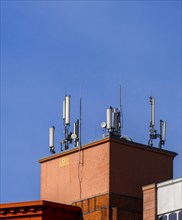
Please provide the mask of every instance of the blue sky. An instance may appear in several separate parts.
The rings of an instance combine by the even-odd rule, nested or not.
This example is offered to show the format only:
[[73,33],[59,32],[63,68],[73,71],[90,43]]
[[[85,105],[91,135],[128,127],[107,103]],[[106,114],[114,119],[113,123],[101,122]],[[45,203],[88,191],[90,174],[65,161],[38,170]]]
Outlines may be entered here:
[[[1,192],[0,196],[1,202],[8,202],[32,200],[39,200],[39,193],[40,183],[39,179],[40,171],[38,160],[49,155],[48,142],[48,131],[50,126],[55,125],[55,143],[56,151],[59,152],[59,143],[63,138],[62,103],[65,93],[71,95],[71,124],[79,117],[79,98],[82,97],[82,144],[101,138],[102,134],[100,123],[105,120],[106,110],[109,106],[119,107],[119,86],[122,85],[122,102],[124,121],[123,134],[129,136],[136,142],[147,144],[148,140],[148,129],[150,118],[150,111],[149,96],[153,95],[156,100],[156,128],[159,132],[159,119],[167,120],[167,139],[164,149],[177,152],[178,155],[174,162],[174,178],[182,176],[182,140],[181,136],[182,130],[181,122],[182,118],[182,97],[181,40],[182,36],[181,25],[181,1],[1,1],[1,171],[0,176]],[[154,141],[156,147],[159,141]]]

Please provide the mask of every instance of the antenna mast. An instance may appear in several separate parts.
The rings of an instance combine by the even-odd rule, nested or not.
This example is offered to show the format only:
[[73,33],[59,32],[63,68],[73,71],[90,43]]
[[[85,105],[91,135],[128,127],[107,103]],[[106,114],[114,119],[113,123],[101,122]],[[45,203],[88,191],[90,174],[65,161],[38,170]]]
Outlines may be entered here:
[[71,137],[72,133],[70,132],[69,134],[70,120],[70,100],[71,96],[65,95],[65,97],[63,101],[63,117],[64,133],[64,139],[61,143],[61,152],[63,149],[62,150],[63,146],[64,143],[64,146],[65,150],[69,148],[69,143],[72,143],[72,141]]
[[74,132],[71,136],[71,137],[74,141],[74,146],[76,147],[80,146],[78,147],[81,147],[81,106],[82,108],[81,103],[81,96],[80,99],[80,108],[79,119],[77,119],[77,120],[74,124]]
[[121,84],[120,86],[119,104],[119,108],[114,108],[110,106],[106,111],[106,122],[102,122],[101,125],[101,127],[108,133],[103,134],[103,137],[113,136],[121,138],[121,134],[123,119],[122,107],[121,96]]
[[[70,100],[71,96],[69,95],[65,95],[65,97],[63,101],[63,116],[64,134],[64,138],[61,142],[61,151],[66,150],[69,148],[69,144],[72,144],[73,140],[74,142],[74,146],[77,147],[79,146],[81,137],[81,98],[80,101],[80,119],[77,119],[75,123],[74,124],[74,129],[73,133],[71,132],[69,132],[70,124]],[[63,148],[64,146],[64,150]]]
[[152,147],[153,145],[153,139],[156,139],[157,137],[156,133],[157,131],[155,129],[155,101],[154,97],[150,96],[149,99],[150,99],[151,111],[151,118],[149,128],[149,138],[150,136],[149,140],[148,145]]
[[106,122],[102,122],[101,125],[102,128],[108,131],[106,132],[108,133],[104,134],[105,137],[110,136],[108,137],[113,136],[121,137],[121,132],[119,131],[121,131],[120,127],[121,129],[120,114],[120,110],[117,108],[113,108],[110,106],[106,111]]
[[151,111],[151,118],[149,128],[149,138],[148,145],[152,147],[153,147],[153,140],[158,138],[160,139],[159,143],[159,147],[161,150],[162,146],[163,144],[164,146],[166,139],[166,121],[160,120],[160,134],[157,133],[157,130],[155,130],[155,101],[154,97],[150,96],[149,99],[150,99]]
[[123,121],[123,117],[122,104],[122,99],[121,94],[122,96],[121,84],[120,87],[120,133],[122,137],[122,135]]
[[82,143],[81,142],[81,134],[82,136],[81,130],[82,126],[81,128],[82,124],[81,121],[82,123],[82,117],[81,119],[82,113],[82,99],[80,96],[80,109],[79,122],[79,132],[80,130],[79,135],[79,142],[80,148]]

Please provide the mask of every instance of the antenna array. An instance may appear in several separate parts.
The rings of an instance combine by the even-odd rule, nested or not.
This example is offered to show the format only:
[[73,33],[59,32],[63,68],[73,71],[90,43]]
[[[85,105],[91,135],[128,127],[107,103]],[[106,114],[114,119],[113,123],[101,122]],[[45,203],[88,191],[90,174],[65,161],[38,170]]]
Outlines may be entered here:
[[[81,123],[81,110],[80,111],[80,119],[77,119],[75,123],[74,124],[74,130],[73,132],[69,131],[70,129],[70,102],[71,96],[69,95],[65,95],[65,97],[63,101],[63,119],[64,133],[64,138],[60,143],[60,145],[61,151],[69,149],[69,144],[74,144],[74,147],[76,147],[80,146],[81,132],[80,133]],[[54,126],[49,129],[49,148],[51,153],[55,153],[54,140],[54,132],[55,128]],[[81,108],[81,104],[80,103],[80,108]]]
[[104,135],[105,137],[110,136],[114,136],[112,135],[119,136],[120,138],[121,134],[121,112],[118,108],[114,108],[110,107],[106,110],[106,122],[102,122],[101,125],[102,128],[106,129],[107,133]]
[[114,108],[110,106],[106,111],[106,122],[102,122],[101,125],[102,128],[105,129],[106,133],[103,135],[104,137],[113,136],[121,137],[122,133],[121,131],[123,126],[123,118],[121,96],[121,84],[120,86],[119,103],[119,110],[118,108]]
[[155,98],[151,96],[150,98],[149,96],[151,108],[151,118],[149,126],[149,138],[148,145],[152,147],[153,147],[153,140],[159,138],[160,140],[159,139],[159,143],[158,145],[161,150],[162,146],[163,144],[164,146],[166,139],[166,121],[160,120],[160,134],[157,133],[157,130],[155,130]]
[[[69,149],[69,145],[71,144],[75,147],[81,147],[81,97],[80,100],[80,112],[79,119],[76,120],[73,126],[73,132],[69,131],[71,123],[70,122],[70,104],[71,96],[69,95],[65,95],[63,102],[63,114],[64,138],[60,143],[60,145],[61,151]],[[132,139],[126,136],[122,136],[121,131],[122,130],[123,118],[121,100],[121,85],[120,88],[120,106],[118,110],[118,108],[114,108],[110,106],[106,111],[106,122],[101,122],[101,126],[105,131],[104,137],[109,137],[113,136],[121,138],[130,141],[132,141]],[[166,121],[160,120],[160,133],[158,134],[156,129],[155,128],[155,98],[151,96],[150,98],[149,96],[151,108],[151,117],[149,127],[149,138],[148,145],[153,148],[153,140],[159,138],[159,143],[158,145],[161,149],[163,144],[164,145],[166,141]],[[55,153],[54,140],[54,134],[55,128],[53,125],[49,130],[49,148],[50,152],[54,154]]]

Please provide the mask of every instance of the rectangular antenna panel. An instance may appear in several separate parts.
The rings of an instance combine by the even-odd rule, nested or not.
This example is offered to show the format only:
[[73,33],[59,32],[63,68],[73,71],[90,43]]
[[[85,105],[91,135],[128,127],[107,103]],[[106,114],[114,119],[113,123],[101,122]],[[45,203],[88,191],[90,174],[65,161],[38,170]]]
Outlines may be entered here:
[[113,117],[113,127],[115,131],[118,131],[118,123],[119,125],[118,120],[118,114],[116,110],[114,108]]
[[49,128],[49,145],[50,147],[54,147],[54,127],[50,127],[52,128]]
[[79,120],[77,120],[74,124],[74,135],[75,133],[78,139],[79,137]]
[[111,129],[112,123],[112,110],[110,107],[108,110],[107,108],[106,117],[107,129]]
[[166,121],[160,120],[160,130],[161,140],[165,142],[166,138]]
[[70,96],[66,96],[65,99],[65,107],[66,105],[65,110],[65,124],[69,125],[70,123]]

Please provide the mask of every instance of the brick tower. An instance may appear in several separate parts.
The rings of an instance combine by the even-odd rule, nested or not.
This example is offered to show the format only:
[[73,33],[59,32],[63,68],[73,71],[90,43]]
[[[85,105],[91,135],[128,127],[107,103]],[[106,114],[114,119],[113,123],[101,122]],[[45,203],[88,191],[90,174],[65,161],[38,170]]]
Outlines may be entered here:
[[84,220],[142,220],[142,214],[143,210],[142,205],[142,186],[167,180],[173,178],[173,160],[176,155],[176,153],[157,148],[151,147],[133,142],[113,137],[108,137],[81,147],[59,153],[39,160],[41,167],[41,174],[40,199],[55,202],[79,206],[81,207]]

